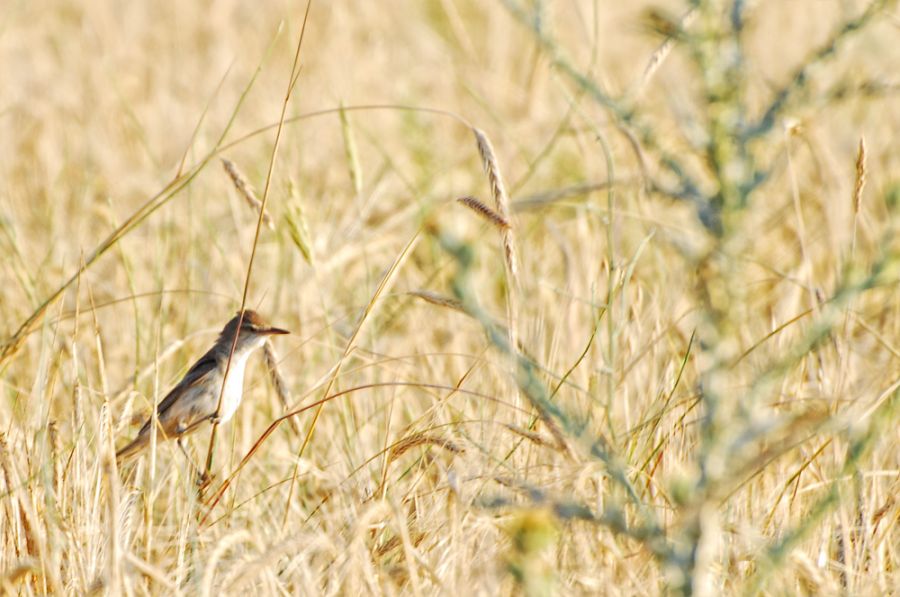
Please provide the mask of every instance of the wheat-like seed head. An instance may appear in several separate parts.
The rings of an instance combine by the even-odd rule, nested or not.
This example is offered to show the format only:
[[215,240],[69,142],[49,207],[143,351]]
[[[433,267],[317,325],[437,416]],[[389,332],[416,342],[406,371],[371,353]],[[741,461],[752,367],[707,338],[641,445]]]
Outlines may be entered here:
[[355,139],[352,127],[346,111],[342,103],[339,110],[342,137],[344,142],[345,155],[351,180],[353,184],[354,190],[357,196],[361,194],[363,185],[362,176]]
[[462,312],[465,312],[460,301],[456,299],[425,290],[416,290],[407,292],[408,295],[417,297],[429,303],[446,308]]
[[866,164],[866,146],[864,137],[861,137],[859,143],[855,169],[856,173],[853,198],[853,205],[854,213],[858,213],[860,209],[863,190],[867,179]]
[[3,473],[7,492],[12,492],[18,483],[18,479],[14,474],[14,470],[12,466],[12,462],[9,456],[9,451],[5,433],[0,431],[0,469]]
[[678,21],[677,26],[673,27],[669,34],[656,50],[652,53],[639,80],[631,92],[630,95],[632,99],[637,99],[646,87],[649,82],[669,55],[674,47],[679,33],[688,27],[694,19],[697,13],[696,7],[692,7]]
[[558,448],[557,440],[548,438],[534,431],[515,425],[504,423],[504,427],[508,429],[515,434],[527,439],[536,445],[544,447]]
[[51,461],[53,468],[53,472],[52,485],[54,492],[58,492],[61,484],[62,476],[62,447],[57,422],[53,420],[49,420],[47,427],[48,436],[51,453]]
[[492,209],[476,198],[471,196],[457,198],[458,202],[467,207],[499,229],[504,230],[510,227],[508,220]]
[[[224,168],[239,193],[250,207],[258,213],[262,210],[262,203],[257,197],[255,191],[246,178],[239,170],[235,164],[226,158],[221,159]],[[263,221],[269,229],[274,230],[274,225],[271,218],[267,213],[263,213]]]
[[122,548],[126,550],[130,549],[131,542],[134,535],[135,521],[137,517],[137,505],[141,495],[139,489],[131,489],[125,497],[123,501],[119,514],[119,543]]
[[395,445],[390,451],[389,458],[389,462],[391,462],[409,450],[417,446],[426,445],[433,445],[455,454],[464,452],[464,449],[451,441],[440,437],[420,433],[406,437]]
[[508,197],[503,177],[498,164],[493,146],[486,134],[481,130],[477,128],[472,128],[475,137],[479,153],[482,160],[483,169],[488,176],[492,194],[497,204],[498,211],[506,218],[509,212],[508,205]]
[[289,179],[288,184],[288,189],[290,200],[289,204],[284,216],[288,226],[288,231],[291,239],[295,245],[300,251],[302,256],[309,265],[315,265],[315,257],[311,240],[311,237],[302,206],[302,199],[297,185],[294,181]]

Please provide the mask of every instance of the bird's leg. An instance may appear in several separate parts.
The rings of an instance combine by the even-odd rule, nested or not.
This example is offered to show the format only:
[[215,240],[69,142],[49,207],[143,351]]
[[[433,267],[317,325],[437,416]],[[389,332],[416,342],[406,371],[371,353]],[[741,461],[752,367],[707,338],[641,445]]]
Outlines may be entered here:
[[195,482],[198,486],[202,487],[208,484],[212,480],[207,473],[197,466],[193,459],[188,452],[182,441],[182,438],[177,438],[176,442],[184,455],[195,476]]

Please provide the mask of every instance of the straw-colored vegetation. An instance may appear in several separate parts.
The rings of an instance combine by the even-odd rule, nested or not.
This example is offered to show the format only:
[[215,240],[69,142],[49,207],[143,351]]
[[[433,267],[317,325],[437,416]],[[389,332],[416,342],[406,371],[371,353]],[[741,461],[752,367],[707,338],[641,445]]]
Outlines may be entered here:
[[[899,151],[898,7],[896,1],[547,2],[454,0],[314,3],[296,66],[304,7],[293,3],[9,1],[0,8],[0,333],[0,586],[15,594],[530,594],[884,594],[900,586],[900,435]],[[242,406],[231,423],[193,435],[188,445],[201,462],[212,444],[212,482],[200,492],[179,449],[164,443],[121,468],[112,456],[243,302],[291,330],[252,363]]]

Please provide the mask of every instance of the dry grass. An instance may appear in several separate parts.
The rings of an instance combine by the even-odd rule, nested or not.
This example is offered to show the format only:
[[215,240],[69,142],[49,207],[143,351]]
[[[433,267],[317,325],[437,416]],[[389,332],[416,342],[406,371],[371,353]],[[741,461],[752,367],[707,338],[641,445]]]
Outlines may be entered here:
[[[0,588],[15,594],[359,594],[660,594],[886,594],[900,585],[900,458],[897,403],[900,356],[900,259],[896,1],[735,3],[744,13],[675,4],[474,2],[319,3],[313,7],[296,86],[289,99],[276,162],[272,153],[302,16],[277,5],[58,2],[12,2],[0,18],[0,181],[0,283],[2,411],[0,415]],[[163,443],[120,471],[111,456],[240,305],[255,243],[247,305],[297,334],[278,338],[248,373],[244,403],[232,422],[219,428],[212,487],[201,499],[179,449]],[[452,200],[492,195],[494,207],[469,199],[480,220]],[[202,459],[210,440],[206,429],[189,446]],[[256,227],[262,204],[271,229]],[[540,20],[521,7],[543,6]]]

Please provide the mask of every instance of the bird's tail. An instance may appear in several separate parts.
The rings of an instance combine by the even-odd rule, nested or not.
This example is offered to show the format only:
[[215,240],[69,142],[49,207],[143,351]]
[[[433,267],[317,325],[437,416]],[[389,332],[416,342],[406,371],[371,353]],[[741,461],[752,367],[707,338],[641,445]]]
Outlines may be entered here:
[[134,440],[115,453],[117,461],[121,463],[126,461],[136,455],[144,449],[149,441],[149,433],[140,433]]

